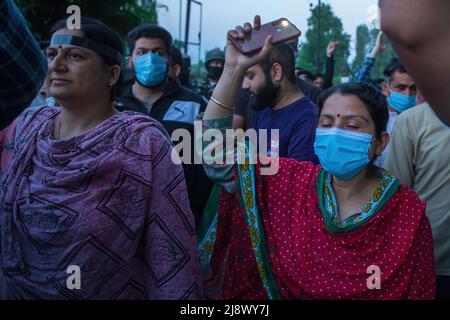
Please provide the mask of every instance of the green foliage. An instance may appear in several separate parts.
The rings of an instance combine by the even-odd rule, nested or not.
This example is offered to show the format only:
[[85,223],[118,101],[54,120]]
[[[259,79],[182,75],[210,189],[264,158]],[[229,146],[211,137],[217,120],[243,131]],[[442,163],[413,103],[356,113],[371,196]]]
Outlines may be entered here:
[[[342,23],[340,18],[335,16],[330,5],[321,3],[320,10],[318,5],[312,9],[311,16],[308,20],[308,29],[305,38],[306,42],[302,46],[299,52],[297,62],[300,67],[315,72],[324,72],[324,66],[326,58],[326,47],[330,41],[339,41],[334,54],[335,60],[335,75],[345,76],[349,75],[350,70],[347,61],[350,54],[350,44],[351,36],[344,32]],[[320,14],[320,27],[319,24],[319,12]],[[320,44],[318,37],[320,34]]]
[[[365,57],[369,55],[371,51],[374,47],[379,31],[378,29],[371,29],[370,31],[366,25],[360,25],[357,27],[356,46],[356,55],[354,60],[351,66],[354,74],[364,61]],[[374,65],[372,71],[371,79],[384,78],[383,72],[385,68],[389,62],[396,54],[389,40],[386,36],[383,36],[383,44],[387,45],[387,47],[377,58]]]
[[366,24],[362,24],[357,27],[356,36],[356,54],[354,60],[352,64],[352,70],[355,71],[361,66],[370,49],[369,44],[371,43],[371,39],[370,35],[369,30]]
[[89,0],[16,0],[17,5],[21,10],[29,24],[30,28],[38,40],[44,40],[50,37],[49,30],[54,22],[62,18],[66,18],[69,16],[66,12],[68,6],[74,4],[80,7],[82,16],[86,16],[98,19],[114,29],[123,39],[132,28],[143,22],[156,23],[157,19],[156,10],[156,0],[117,0],[111,1]]
[[[389,40],[386,36],[382,36],[384,37],[383,43],[387,44],[387,48],[377,57],[372,72],[372,79],[380,78],[384,78],[383,72],[385,68],[393,57],[397,55]],[[373,29],[370,34],[371,34],[370,48],[374,48],[375,43],[379,30]]]

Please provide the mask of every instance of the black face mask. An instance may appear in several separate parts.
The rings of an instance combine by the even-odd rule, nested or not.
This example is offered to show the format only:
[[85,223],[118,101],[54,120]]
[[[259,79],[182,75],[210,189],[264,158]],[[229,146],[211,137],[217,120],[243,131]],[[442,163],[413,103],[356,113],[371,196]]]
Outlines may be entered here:
[[255,102],[252,107],[255,111],[260,111],[268,107],[273,108],[275,104],[279,97],[281,86],[278,85],[274,85],[269,75],[265,74],[265,82],[264,86],[260,88],[257,92],[255,96]]
[[221,67],[212,67],[212,66],[207,68],[207,74],[208,78],[212,79],[213,80],[219,80],[222,74],[224,69]]

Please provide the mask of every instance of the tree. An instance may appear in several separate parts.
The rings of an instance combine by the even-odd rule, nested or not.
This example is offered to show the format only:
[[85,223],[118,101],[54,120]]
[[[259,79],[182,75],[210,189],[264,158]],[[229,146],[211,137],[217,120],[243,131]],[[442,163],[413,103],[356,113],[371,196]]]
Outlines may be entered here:
[[[384,78],[384,70],[390,61],[393,57],[397,56],[397,55],[389,40],[386,36],[383,36],[383,41],[387,47],[377,58],[374,65],[372,72],[372,79]],[[379,31],[378,29],[372,29],[370,32],[371,40],[370,45],[371,49],[375,44],[376,39]]]
[[156,10],[156,0],[116,0],[112,1],[86,0],[48,0],[44,1],[36,0],[16,0],[17,4],[26,18],[30,28],[38,40],[44,40],[49,39],[50,35],[49,30],[54,22],[62,18],[68,17],[66,10],[69,5],[74,4],[80,6],[82,16],[86,16],[98,19],[114,29],[122,38],[134,27],[143,22],[156,23],[157,19]]
[[[343,26],[340,18],[334,15],[333,11],[330,5],[326,4],[319,4],[311,10],[311,16],[308,20],[308,29],[306,33],[306,41],[301,47],[298,58],[298,65],[302,68],[312,71],[319,72],[323,72],[323,67],[325,60],[327,44],[331,41],[338,41],[339,43],[334,54],[335,60],[335,74],[343,76],[348,75],[350,70],[347,61],[350,53],[349,49],[351,36],[343,31]],[[320,25],[319,23],[320,16]]]
[[352,64],[352,68],[353,72],[357,72],[356,71],[362,64],[368,53],[370,49],[369,47],[371,42],[371,36],[369,32],[369,30],[366,24],[362,24],[357,27],[356,36],[356,54],[354,60]]
[[[374,29],[369,30],[365,24],[357,26],[356,43],[356,55],[354,60],[352,64],[352,70],[354,74],[362,64],[366,56],[368,56],[371,51],[375,45],[376,39],[380,30]],[[384,78],[383,72],[385,68],[391,59],[396,55],[395,51],[386,36],[383,36],[383,43],[387,46],[385,50],[377,57],[374,65],[372,71],[372,79]]]

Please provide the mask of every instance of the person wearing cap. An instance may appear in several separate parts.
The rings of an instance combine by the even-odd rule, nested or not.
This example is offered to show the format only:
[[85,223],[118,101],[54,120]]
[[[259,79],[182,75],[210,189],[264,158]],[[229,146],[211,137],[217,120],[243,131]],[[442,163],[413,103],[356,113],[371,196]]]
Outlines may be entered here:
[[214,89],[223,71],[224,67],[225,56],[223,51],[218,48],[215,48],[207,52],[205,59],[205,66],[207,73],[206,79],[201,79],[197,81],[194,85],[198,93],[204,97],[205,99],[209,100]]
[[[212,187],[212,183],[207,177],[202,166],[194,163],[195,146],[194,139],[194,123],[198,115],[203,112],[206,106],[205,100],[193,91],[182,86],[175,80],[169,77],[171,61],[170,55],[172,46],[172,36],[168,31],[158,25],[146,24],[141,24],[128,33],[127,39],[131,54],[129,65],[134,74],[134,79],[125,84],[123,92],[119,100],[118,107],[123,110],[132,110],[148,115],[161,123],[170,135],[176,137],[179,129],[183,130],[190,135],[191,140],[187,142],[183,140],[183,143],[190,143],[190,150],[191,160],[183,162],[184,173],[189,190],[189,197],[191,208],[196,218],[200,217],[207,201],[209,193]],[[174,138],[173,143],[178,143],[180,138]]]
[[7,147],[1,151],[0,194],[0,299],[96,299],[198,299],[201,295],[201,285],[194,220],[190,207],[182,166],[174,164],[172,151],[173,147],[164,128],[154,119],[135,112],[119,112],[115,106],[116,88],[120,77],[123,52],[121,39],[112,29],[97,20],[82,17],[80,30],[67,30],[65,18],[53,24],[51,44],[46,50],[49,67],[46,82],[47,93],[59,102],[60,107],[46,106],[26,109],[10,126],[5,140]]

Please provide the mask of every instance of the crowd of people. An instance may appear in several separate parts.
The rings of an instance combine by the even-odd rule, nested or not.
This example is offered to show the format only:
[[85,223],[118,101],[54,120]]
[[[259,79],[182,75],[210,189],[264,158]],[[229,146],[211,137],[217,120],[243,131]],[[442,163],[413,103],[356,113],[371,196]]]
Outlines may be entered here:
[[[81,29],[68,29],[65,18],[54,22],[49,41],[37,43],[13,0],[0,3],[0,298],[7,299],[450,299],[450,147],[450,65],[445,61],[450,53],[450,4],[444,0],[418,1],[380,0],[381,30],[374,47],[349,83],[334,84],[334,52],[339,43],[332,40],[327,47],[324,74],[295,68],[299,38],[276,44],[269,35],[260,51],[244,55],[233,44],[261,26],[260,16],[228,32],[226,49],[212,48],[205,56],[206,78],[190,81],[190,60],[173,45],[172,34],[159,25],[143,23],[130,30],[125,40],[131,57],[125,62],[123,41],[111,27],[91,17],[81,17]],[[253,145],[244,139],[232,142],[233,162],[222,161],[226,153],[216,152],[213,161],[195,162],[194,157],[225,143],[219,139],[196,147],[197,122],[201,121],[201,135],[213,130],[227,137],[230,130],[278,133],[258,136]],[[372,79],[373,64],[385,47],[383,37],[388,37],[398,55],[385,66],[384,79]],[[82,288],[73,289],[67,286],[70,266],[79,266]],[[188,133],[190,150],[179,151],[176,146],[179,129]],[[267,175],[267,163],[277,158],[277,170]]]

